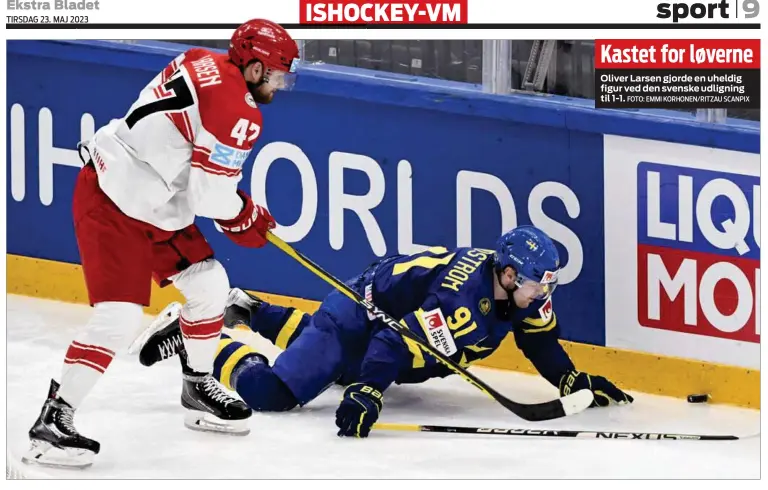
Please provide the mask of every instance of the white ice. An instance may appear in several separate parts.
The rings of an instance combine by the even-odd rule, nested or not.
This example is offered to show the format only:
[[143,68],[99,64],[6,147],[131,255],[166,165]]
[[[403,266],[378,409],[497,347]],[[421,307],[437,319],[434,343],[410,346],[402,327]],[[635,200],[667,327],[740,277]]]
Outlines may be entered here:
[[[172,359],[150,368],[142,367],[135,358],[122,354],[114,362],[78,412],[75,421],[80,432],[102,443],[102,450],[91,469],[63,470],[21,466],[34,477],[75,478],[376,478],[704,478],[760,478],[760,436],[737,441],[658,441],[509,437],[374,431],[368,439],[341,439],[335,436],[334,414],[341,392],[334,387],[304,408],[283,414],[253,414],[250,436],[238,437],[188,431],[183,425],[183,410],[179,403],[180,386],[179,363]],[[507,412],[464,381],[450,378],[415,386],[394,386],[386,393],[381,422],[494,427],[747,435],[759,432],[759,411],[720,406],[692,405],[680,400],[637,393],[634,405],[591,410],[562,420],[529,424]],[[8,295],[7,320],[7,444],[17,459],[27,447],[26,433],[38,414],[52,376],[59,373],[64,352],[76,329],[86,323],[91,309],[86,306]],[[555,390],[539,377],[486,369],[474,369],[479,376],[513,398],[528,402],[547,400],[557,395]],[[268,355],[275,355],[277,349],[263,341],[255,342]]]

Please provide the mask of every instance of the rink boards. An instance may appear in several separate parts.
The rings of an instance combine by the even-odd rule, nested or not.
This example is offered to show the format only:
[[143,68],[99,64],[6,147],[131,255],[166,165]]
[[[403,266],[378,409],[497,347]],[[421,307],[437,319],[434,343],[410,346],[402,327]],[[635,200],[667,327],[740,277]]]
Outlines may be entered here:
[[[706,127],[679,113],[596,111],[584,101],[545,96],[491,96],[468,85],[325,65],[303,66],[295,92],[280,94],[275,103],[263,108],[265,124],[255,150],[243,166],[242,188],[267,205],[281,225],[277,233],[338,277],[348,278],[382,255],[413,252],[430,245],[491,247],[502,230],[531,222],[554,237],[565,265],[554,303],[567,345],[579,369],[608,375],[627,388],[677,396],[709,391],[717,401],[759,408],[759,126],[748,122]],[[86,302],[70,211],[73,183],[80,165],[74,146],[112,118],[121,117],[143,85],[179,52],[178,46],[161,43],[14,41],[8,43],[7,156],[8,292]],[[328,285],[272,247],[254,251],[238,248],[221,235],[207,219],[198,223],[228,270],[233,285],[274,295],[273,301],[291,302],[311,311],[328,291]],[[532,370],[510,340],[486,363],[497,368]],[[152,308],[159,309],[176,291],[155,291]]]

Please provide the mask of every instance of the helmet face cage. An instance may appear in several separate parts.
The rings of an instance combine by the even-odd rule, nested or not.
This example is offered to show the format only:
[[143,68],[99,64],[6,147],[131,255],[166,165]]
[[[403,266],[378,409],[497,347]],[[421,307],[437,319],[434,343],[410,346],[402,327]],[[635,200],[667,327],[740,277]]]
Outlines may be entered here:
[[278,90],[289,91],[293,89],[296,79],[296,73],[297,59],[294,59],[288,72],[278,69],[265,67],[264,78],[265,83]]
[[524,274],[517,273],[515,283],[517,287],[522,287],[525,285],[531,285],[535,287],[536,295],[533,297],[538,300],[546,300],[553,294],[557,286],[557,281],[556,277],[552,282],[546,282],[525,276]]

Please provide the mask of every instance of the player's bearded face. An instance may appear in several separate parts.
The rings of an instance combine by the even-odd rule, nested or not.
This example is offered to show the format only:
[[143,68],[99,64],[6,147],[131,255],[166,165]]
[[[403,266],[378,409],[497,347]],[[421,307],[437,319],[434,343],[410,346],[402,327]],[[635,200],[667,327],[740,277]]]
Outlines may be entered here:
[[258,83],[247,82],[248,89],[251,94],[256,102],[262,104],[267,104],[271,102],[273,98],[276,91],[270,84],[262,82]]
[[277,89],[273,83],[269,79],[269,71],[265,72],[264,67],[260,62],[256,62],[249,65],[246,69],[245,75],[247,87],[255,102],[259,104],[269,104],[272,100]]
[[[280,90],[291,90],[296,80],[296,75],[293,63],[290,72],[272,68],[264,69],[260,63],[254,64],[254,70],[251,74],[251,78],[246,77],[246,82],[250,92],[254,99],[258,103],[267,104],[271,102],[276,92]],[[250,80],[259,80],[257,83]]]

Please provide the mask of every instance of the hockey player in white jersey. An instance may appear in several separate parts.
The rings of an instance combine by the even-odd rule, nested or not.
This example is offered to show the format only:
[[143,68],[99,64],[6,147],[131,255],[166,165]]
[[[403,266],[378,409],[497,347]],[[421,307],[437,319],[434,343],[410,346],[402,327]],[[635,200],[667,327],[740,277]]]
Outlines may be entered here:
[[93,315],[67,349],[59,382],[52,378],[48,397],[29,434],[32,445],[22,461],[47,465],[89,467],[101,444],[78,433],[73,424],[73,415],[119,351],[124,351],[140,327],[143,306],[149,305],[152,279],[162,287],[172,284],[187,298],[180,319],[189,364],[184,373],[181,403],[187,410],[186,425],[192,429],[247,434],[250,408],[228,395],[211,375],[229,289],[228,275],[194,222],[196,216],[214,219],[225,235],[241,246],[257,248],[266,245],[266,231],[276,226],[273,217],[238,187],[242,167],[260,133],[263,119],[257,104],[271,102],[276,91],[292,88],[298,54],[297,44],[280,25],[256,18],[240,26],[232,36],[228,55],[195,47],[178,56],[143,89],[125,115],[100,128],[91,140],[79,148],[84,165],[78,177],[73,200],[74,226]]

